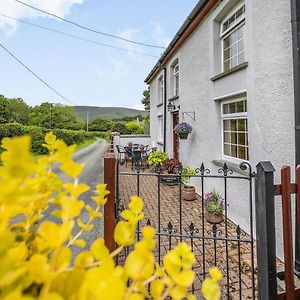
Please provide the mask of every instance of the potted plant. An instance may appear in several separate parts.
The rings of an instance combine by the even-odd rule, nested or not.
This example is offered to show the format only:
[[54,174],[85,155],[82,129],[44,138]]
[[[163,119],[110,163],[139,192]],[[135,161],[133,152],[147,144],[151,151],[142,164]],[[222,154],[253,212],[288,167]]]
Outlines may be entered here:
[[182,181],[184,184],[184,186],[182,188],[182,196],[184,200],[188,201],[192,201],[196,199],[196,192],[195,187],[190,184],[190,179],[192,175],[196,175],[197,173],[197,171],[189,166],[188,165],[184,167],[182,171]]
[[192,132],[192,126],[189,124],[185,122],[180,122],[182,123],[179,123],[175,126],[174,131],[179,135],[180,139],[187,139],[188,135]]
[[[162,170],[168,174],[178,174],[178,173],[182,166],[181,162],[177,159],[175,158],[171,158],[173,159],[168,159],[162,163]],[[179,184],[179,176],[164,176],[166,177],[161,177],[161,182],[170,185],[174,185]]]
[[216,224],[221,223],[223,220],[223,213],[225,205],[225,201],[224,200],[218,192],[213,189],[211,192],[207,193],[204,195],[205,207],[205,217],[208,222]]
[[158,167],[162,165],[168,158],[168,154],[162,151],[156,151],[149,154],[147,161],[148,159],[148,163],[150,166],[154,166],[156,169],[157,172]]

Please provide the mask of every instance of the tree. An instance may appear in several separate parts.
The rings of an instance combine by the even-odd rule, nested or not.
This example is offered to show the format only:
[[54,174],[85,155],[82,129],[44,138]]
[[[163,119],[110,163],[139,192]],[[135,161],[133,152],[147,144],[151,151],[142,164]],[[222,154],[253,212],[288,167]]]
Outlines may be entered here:
[[144,106],[145,110],[146,111],[150,111],[150,90],[148,89],[149,90],[144,90],[143,95],[143,99],[141,101]]
[[10,122],[15,122],[20,123],[24,125],[26,125],[29,123],[30,107],[26,104],[22,98],[14,98],[8,100],[8,109],[10,113],[9,123]]
[[83,121],[77,119],[75,112],[73,107],[61,105],[61,104],[53,104],[46,102],[40,105],[33,108],[30,116],[31,124],[39,126],[46,128],[51,128],[49,127],[60,129],[74,129],[72,130],[82,129],[83,125]]
[[101,131],[103,132],[111,130],[111,129],[113,125],[113,121],[104,119],[98,118],[92,121],[89,127],[90,130],[93,131]]
[[118,122],[114,123],[114,124],[111,130],[113,131],[111,132],[119,132],[121,134],[126,134],[128,133],[127,130],[126,124],[125,124],[121,122]]
[[7,123],[9,122],[9,117],[8,100],[2,95],[0,95],[0,124]]

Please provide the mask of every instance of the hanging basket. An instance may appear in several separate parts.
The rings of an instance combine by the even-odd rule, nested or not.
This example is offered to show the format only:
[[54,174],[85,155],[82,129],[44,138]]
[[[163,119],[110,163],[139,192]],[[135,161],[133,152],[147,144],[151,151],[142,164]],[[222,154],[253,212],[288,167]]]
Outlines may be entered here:
[[189,134],[187,133],[179,133],[179,138],[182,139],[187,139]]

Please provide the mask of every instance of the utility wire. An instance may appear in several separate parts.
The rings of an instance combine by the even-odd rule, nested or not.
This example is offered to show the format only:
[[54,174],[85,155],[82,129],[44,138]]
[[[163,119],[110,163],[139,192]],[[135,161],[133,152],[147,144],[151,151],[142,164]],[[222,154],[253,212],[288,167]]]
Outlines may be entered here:
[[80,40],[94,44],[105,47],[116,49],[122,51],[124,51],[140,55],[147,56],[155,58],[159,57],[151,54],[136,51],[127,49],[126,48],[118,47],[111,45],[88,39],[75,35],[60,31],[47,27],[46,27],[29,22],[20,19],[5,15],[1,13],[0,12],[0,16],[20,22],[25,24],[39,28],[45,30],[56,33],[73,38],[79,40]]
[[162,49],[166,49],[165,47],[154,45],[144,43],[124,38],[120,36],[115,35],[96,30],[80,24],[76,22],[60,17],[54,14],[49,12],[33,6],[19,0],[13,0],[15,1],[30,8],[43,13],[51,16],[60,20],[68,23],[78,27],[85,30],[102,35],[121,40],[134,44],[135,44],[147,47],[157,48]]
[[19,59],[13,54],[4,46],[0,43],[0,47],[1,47],[11,56],[20,64],[25,68],[40,81],[56,94],[63,99],[69,103],[75,106],[77,105],[75,104],[60,93],[54,88],[51,86],[46,82],[39,76],[28,67]]

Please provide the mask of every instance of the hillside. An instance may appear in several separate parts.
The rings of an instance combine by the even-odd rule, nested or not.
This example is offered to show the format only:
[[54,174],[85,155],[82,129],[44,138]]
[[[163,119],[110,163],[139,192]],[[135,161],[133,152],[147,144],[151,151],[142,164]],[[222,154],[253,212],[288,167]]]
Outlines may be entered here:
[[89,119],[92,120],[96,118],[111,119],[121,119],[119,118],[134,116],[139,115],[143,115],[147,114],[145,111],[127,108],[119,107],[103,107],[83,106],[76,106],[75,108],[75,112],[78,117],[85,120],[86,119],[87,111],[89,112]]

